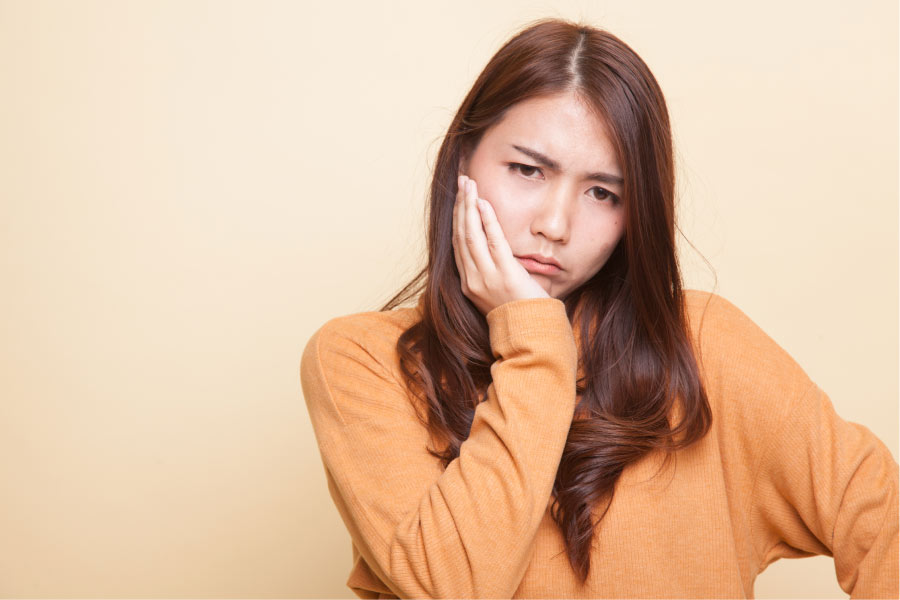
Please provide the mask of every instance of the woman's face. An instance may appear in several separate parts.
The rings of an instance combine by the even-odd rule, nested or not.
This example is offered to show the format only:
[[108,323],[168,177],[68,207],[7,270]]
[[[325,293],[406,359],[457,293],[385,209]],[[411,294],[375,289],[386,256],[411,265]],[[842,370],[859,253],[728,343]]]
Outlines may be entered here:
[[[620,201],[623,194],[622,175],[607,128],[575,94],[569,92],[522,101],[511,107],[500,121],[485,132],[475,150],[462,161],[459,172],[475,180],[479,195],[492,205],[514,255],[551,297],[562,299],[598,272],[614,250],[624,231],[624,208]],[[557,260],[560,268],[553,272],[521,257],[535,255]]]

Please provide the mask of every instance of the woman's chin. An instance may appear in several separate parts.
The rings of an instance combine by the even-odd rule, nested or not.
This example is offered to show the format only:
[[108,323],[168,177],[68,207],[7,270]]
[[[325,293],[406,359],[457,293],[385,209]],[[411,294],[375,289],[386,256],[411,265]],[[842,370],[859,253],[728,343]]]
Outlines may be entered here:
[[570,290],[559,285],[553,285],[551,281],[549,281],[547,277],[543,277],[539,275],[535,276],[533,274],[533,277],[541,286],[550,297],[562,300],[567,296]]

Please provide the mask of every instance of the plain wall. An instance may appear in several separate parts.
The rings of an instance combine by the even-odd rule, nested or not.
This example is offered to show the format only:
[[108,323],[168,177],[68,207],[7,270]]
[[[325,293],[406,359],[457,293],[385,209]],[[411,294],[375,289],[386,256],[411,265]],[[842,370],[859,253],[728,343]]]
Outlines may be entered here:
[[[364,2],[0,0],[0,590],[2,597],[349,597],[350,539],[330,498],[300,387],[298,360],[311,333],[332,316],[377,309],[422,264],[424,194],[441,135],[486,60],[521,26],[544,15],[581,19],[621,36],[647,62],[667,95],[677,150],[681,228],[698,253],[682,240],[687,286],[718,292],[736,304],[804,366],[845,419],[866,425],[898,455],[898,7],[895,1],[762,0],[746,4],[703,0]],[[777,562],[758,578],[757,597],[841,597],[830,558]]]

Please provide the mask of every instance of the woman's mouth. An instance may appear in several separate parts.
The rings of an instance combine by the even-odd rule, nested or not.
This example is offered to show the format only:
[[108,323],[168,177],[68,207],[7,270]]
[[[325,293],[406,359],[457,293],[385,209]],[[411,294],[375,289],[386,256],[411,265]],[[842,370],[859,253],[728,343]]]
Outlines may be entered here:
[[542,262],[530,257],[517,257],[517,259],[528,272],[533,273],[547,275],[553,275],[561,271],[560,267],[556,265]]

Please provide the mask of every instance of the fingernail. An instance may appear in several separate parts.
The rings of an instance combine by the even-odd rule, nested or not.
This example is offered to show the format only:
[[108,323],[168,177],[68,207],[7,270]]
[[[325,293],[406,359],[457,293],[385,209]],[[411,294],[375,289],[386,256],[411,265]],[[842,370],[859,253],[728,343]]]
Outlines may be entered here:
[[467,180],[466,183],[466,189],[467,193],[471,193],[474,189],[474,182],[471,180]]

